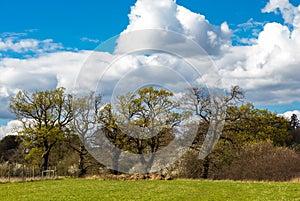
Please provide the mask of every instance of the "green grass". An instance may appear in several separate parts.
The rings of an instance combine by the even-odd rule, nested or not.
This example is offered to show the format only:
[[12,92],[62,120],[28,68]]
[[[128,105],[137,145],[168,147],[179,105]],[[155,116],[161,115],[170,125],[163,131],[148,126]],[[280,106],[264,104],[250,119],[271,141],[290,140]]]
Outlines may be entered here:
[[159,181],[104,181],[89,179],[63,179],[61,180],[48,180],[31,182],[9,183],[4,183],[0,184],[0,200],[7,200],[12,201],[23,200],[21,201],[30,200],[93,200],[223,200],[272,200],[276,201],[281,200],[300,200],[300,183],[286,182],[244,182],[222,181],[209,181],[187,180]]

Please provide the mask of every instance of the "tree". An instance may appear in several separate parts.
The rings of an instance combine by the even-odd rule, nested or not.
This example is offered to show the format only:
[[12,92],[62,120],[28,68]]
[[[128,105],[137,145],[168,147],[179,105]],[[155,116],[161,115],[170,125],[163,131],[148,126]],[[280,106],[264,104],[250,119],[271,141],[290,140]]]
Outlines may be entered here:
[[112,173],[114,174],[118,174],[119,172],[119,162],[121,151],[121,150],[125,150],[128,149],[130,138],[130,136],[127,136],[119,127],[116,121],[116,117],[112,110],[112,106],[111,104],[107,104],[100,110],[99,115],[98,122],[101,124],[100,128],[106,139],[108,139],[114,146],[110,148],[113,150],[110,150],[111,156],[110,156],[112,160],[111,163]]
[[185,110],[189,111],[200,118],[197,135],[192,145],[191,144],[191,148],[200,151],[200,156],[203,160],[203,171],[202,178],[208,178],[209,169],[210,167],[211,157],[209,154],[217,142],[218,139],[231,140],[225,136],[221,136],[221,130],[223,127],[224,121],[229,121],[228,117],[225,112],[228,108],[237,104],[243,100],[244,98],[243,92],[239,86],[233,86],[229,94],[220,96],[216,94],[210,94],[206,88],[191,88],[185,96],[181,99],[182,105]]
[[[289,132],[289,122],[284,118],[267,110],[256,109],[250,102],[239,106],[232,106],[227,109],[227,117],[221,137],[215,148],[210,155],[211,160],[209,165],[213,168],[210,173],[210,178],[218,178],[218,174],[222,174],[234,161],[244,160],[241,157],[244,147],[254,144],[272,143],[274,146],[279,147],[290,146],[291,142],[291,136]],[[227,174],[235,174],[233,172]]]
[[49,160],[49,156],[53,147],[60,141],[64,140],[66,135],[70,133],[71,131],[69,124],[73,119],[73,110],[72,105],[73,97],[69,94],[65,94],[65,88],[59,88],[54,90],[38,91],[30,93],[24,90],[18,92],[15,97],[11,98],[9,106],[10,111],[14,113],[18,120],[22,121],[23,125],[23,129],[18,133],[24,141],[26,147],[30,149],[29,154],[30,155],[37,152],[41,154],[42,161],[41,170],[47,170]]
[[5,161],[11,161],[20,144],[20,139],[19,141],[18,136],[12,135],[6,135],[0,142],[0,162]]
[[295,148],[294,149],[299,151],[300,149],[300,133],[299,124],[300,126],[299,120],[296,114],[292,114],[291,118],[290,119],[290,127],[291,131],[290,132],[292,136],[293,140],[291,147]]
[[[79,177],[83,177],[88,174],[98,172],[99,168],[103,167],[88,151],[80,138],[80,134],[79,136],[77,132],[73,134],[69,135],[67,140],[64,145],[68,148],[65,152],[65,149],[64,151],[61,163],[62,162],[66,162],[64,164],[60,163],[63,167],[61,168],[65,169],[69,166],[72,165],[70,166],[76,167],[74,173],[72,174],[76,174]],[[73,159],[72,155],[74,155]]]
[[[100,119],[106,136],[116,147],[117,151],[113,151],[114,155],[114,168],[118,167],[117,160],[120,155],[120,150],[128,151],[139,157],[139,162],[143,169],[142,172],[150,172],[155,157],[155,153],[161,148],[169,143],[174,137],[172,130],[180,121],[180,115],[175,111],[177,106],[176,102],[173,99],[173,93],[167,91],[162,89],[154,89],[152,86],[147,88],[142,88],[135,93],[131,92],[118,97],[114,105],[107,104],[101,111]],[[150,154],[151,158],[145,158],[143,154]]]
[[267,110],[256,109],[252,104],[249,103],[238,106],[237,105],[228,107],[226,113],[226,121],[220,139],[212,151],[208,156],[208,159],[204,159],[202,165],[199,169],[202,169],[202,177],[205,176],[212,178],[221,178],[217,175],[223,175],[222,178],[226,179],[225,171],[229,175],[235,172],[228,172],[227,169],[233,162],[240,161],[247,162],[242,158],[240,158],[243,153],[245,147],[255,144],[272,143],[272,146],[279,147],[283,147],[290,146],[292,137],[289,132],[289,121],[278,115]]
[[88,95],[83,97],[77,98],[73,101],[73,108],[74,118],[71,125],[76,135],[69,135],[68,142],[69,146],[75,151],[79,154],[79,159],[78,166],[79,172],[78,176],[80,177],[84,176],[87,172],[88,168],[96,165],[95,161],[88,152],[84,146],[87,145],[86,141],[88,141],[91,136],[90,135],[91,132],[96,129],[98,123],[99,113],[100,108],[102,105],[101,101],[102,97],[99,95],[95,96],[95,92],[92,92]]
[[290,121],[290,124],[293,130],[294,128],[294,130],[297,129],[299,126],[299,122],[298,118],[296,114],[292,114]]
[[226,125],[223,133],[228,136],[235,141],[236,145],[238,143],[242,145],[245,144],[254,143],[264,141],[272,141],[275,146],[289,146],[292,140],[291,136],[289,132],[289,122],[285,118],[280,116],[265,109],[263,110],[254,108],[252,104],[248,103],[240,106],[229,107],[227,111],[227,116],[234,121],[228,121]]

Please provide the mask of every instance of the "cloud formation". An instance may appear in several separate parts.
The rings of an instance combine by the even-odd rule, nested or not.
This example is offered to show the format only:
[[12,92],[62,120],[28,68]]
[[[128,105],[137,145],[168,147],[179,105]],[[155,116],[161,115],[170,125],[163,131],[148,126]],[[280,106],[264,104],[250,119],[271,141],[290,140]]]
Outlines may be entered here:
[[20,121],[16,120],[11,120],[13,121],[7,122],[9,123],[5,126],[0,127],[0,139],[1,139],[7,135],[17,135],[18,127],[19,129],[22,125],[22,123]]
[[300,111],[298,110],[294,110],[292,111],[288,111],[282,114],[281,115],[288,119],[289,120],[290,120],[293,114],[297,115],[298,119],[300,119]]
[[[126,29],[123,33],[147,29],[159,29],[171,31],[182,34],[189,39],[193,40],[203,48],[210,54],[214,55],[220,53],[222,49],[228,47],[231,43],[230,38],[232,34],[226,22],[223,23],[220,27],[210,24],[204,15],[194,13],[186,8],[178,5],[172,0],[157,1],[147,0],[138,0],[135,5],[131,8],[131,12],[129,15],[130,22]],[[162,41],[158,39],[157,41]]]
[[273,12],[277,13],[279,12],[281,13],[286,24],[289,24],[293,26],[294,27],[300,27],[300,6],[297,7],[293,5],[288,1],[290,0],[270,0],[264,9],[262,9],[262,12],[264,12],[268,13]]
[[91,52],[90,51],[70,52],[63,51],[52,53],[44,54],[38,57],[32,57],[27,59],[11,58],[4,58],[0,59],[0,118],[12,118],[12,114],[8,112],[7,108],[8,108],[9,99],[13,96],[20,90],[26,90],[32,92],[39,90],[54,89],[57,87],[64,87],[70,90],[73,88],[77,76],[84,62]]
[[[248,22],[241,24],[239,28],[252,33],[249,38],[241,38],[237,45],[231,45],[230,37],[233,33],[225,22],[219,26],[211,25],[204,15],[194,13],[170,0],[162,1],[140,0],[132,7],[132,11],[129,16],[131,22],[122,34],[118,42],[120,49],[129,50],[123,47],[135,46],[135,43],[141,44],[142,40],[137,37],[133,40],[122,40],[122,35],[123,34],[129,32],[146,29],[158,29],[174,31],[187,37],[193,40],[205,50],[213,58],[217,65],[226,89],[233,85],[240,85],[245,91],[248,99],[258,105],[271,104],[287,104],[296,101],[300,101],[298,94],[300,91],[300,81],[296,73],[300,65],[300,28],[299,24],[300,14],[300,6],[294,6],[287,0],[270,0],[262,12],[274,12],[281,13],[285,21],[285,24],[274,22],[267,23],[263,22],[254,22],[251,18]],[[171,38],[165,39],[157,35],[145,36],[140,37],[151,38],[151,43],[162,43]],[[172,44],[180,45],[179,43],[173,42]],[[182,52],[187,52],[184,48]]]
[[11,33],[5,32],[7,33],[2,33],[0,36],[0,52],[2,56],[8,57],[12,55],[9,53],[17,53],[19,58],[20,57],[27,57],[30,55],[40,54],[44,53],[55,52],[59,50],[62,50],[63,48],[62,44],[58,43],[54,43],[52,39],[50,39],[41,40],[30,38],[25,38],[29,35],[26,33]]
[[300,101],[298,94],[300,91],[300,81],[297,74],[300,64],[300,38],[300,28],[299,24],[300,12],[300,6],[296,7],[291,4],[286,0],[271,0],[262,11],[267,12],[275,12],[278,10],[282,13],[286,23],[291,24],[291,29],[287,24],[283,25],[279,23],[273,22],[265,24],[262,31],[258,34],[257,39],[253,43],[246,46],[232,46],[229,52],[216,61],[220,69],[220,73],[224,79],[225,85],[231,85],[238,84],[244,89],[249,100],[261,105],[268,104],[277,104],[290,103],[294,101]]

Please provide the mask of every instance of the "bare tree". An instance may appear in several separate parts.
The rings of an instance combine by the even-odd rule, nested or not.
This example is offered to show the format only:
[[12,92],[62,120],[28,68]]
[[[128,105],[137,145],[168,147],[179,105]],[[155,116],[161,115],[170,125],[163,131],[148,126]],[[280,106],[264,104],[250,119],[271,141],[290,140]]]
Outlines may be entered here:
[[209,152],[210,153],[217,142],[222,137],[221,135],[225,121],[228,120],[226,116],[226,109],[240,102],[245,98],[240,87],[238,86],[233,86],[229,94],[227,95],[219,95],[215,93],[210,92],[207,88],[193,88],[189,89],[188,93],[182,98],[181,103],[183,109],[199,117],[200,119],[198,127],[198,131],[197,136],[191,146],[191,148],[199,151],[199,156],[203,161],[203,172],[202,177],[207,179],[208,175],[210,162]]
[[88,168],[95,165],[95,159],[92,158],[85,147],[88,145],[88,141],[94,136],[91,135],[96,133],[94,131],[98,129],[98,125],[99,111],[102,105],[101,100],[102,99],[100,95],[95,96],[95,92],[91,92],[89,95],[75,99],[73,104],[74,118],[72,122],[72,127],[75,132],[75,135],[70,137],[68,141],[69,146],[79,154],[79,161],[78,165],[79,171],[79,177],[84,176],[87,172]]

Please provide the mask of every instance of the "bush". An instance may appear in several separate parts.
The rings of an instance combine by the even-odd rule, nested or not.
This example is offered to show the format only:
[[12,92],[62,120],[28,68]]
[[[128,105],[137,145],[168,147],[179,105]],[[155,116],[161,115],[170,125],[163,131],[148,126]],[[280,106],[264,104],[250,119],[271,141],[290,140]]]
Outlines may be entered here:
[[281,147],[276,147],[270,142],[262,142],[243,146],[238,155],[227,169],[223,169],[219,174],[219,179],[247,180],[259,180],[284,181],[288,181],[292,179],[300,176],[300,154],[290,149]]
[[191,179],[201,178],[203,169],[203,161],[199,159],[199,152],[194,150],[190,150],[184,154],[181,159],[180,159],[174,164],[167,168],[167,172],[166,174],[170,175],[176,178],[193,178]]

